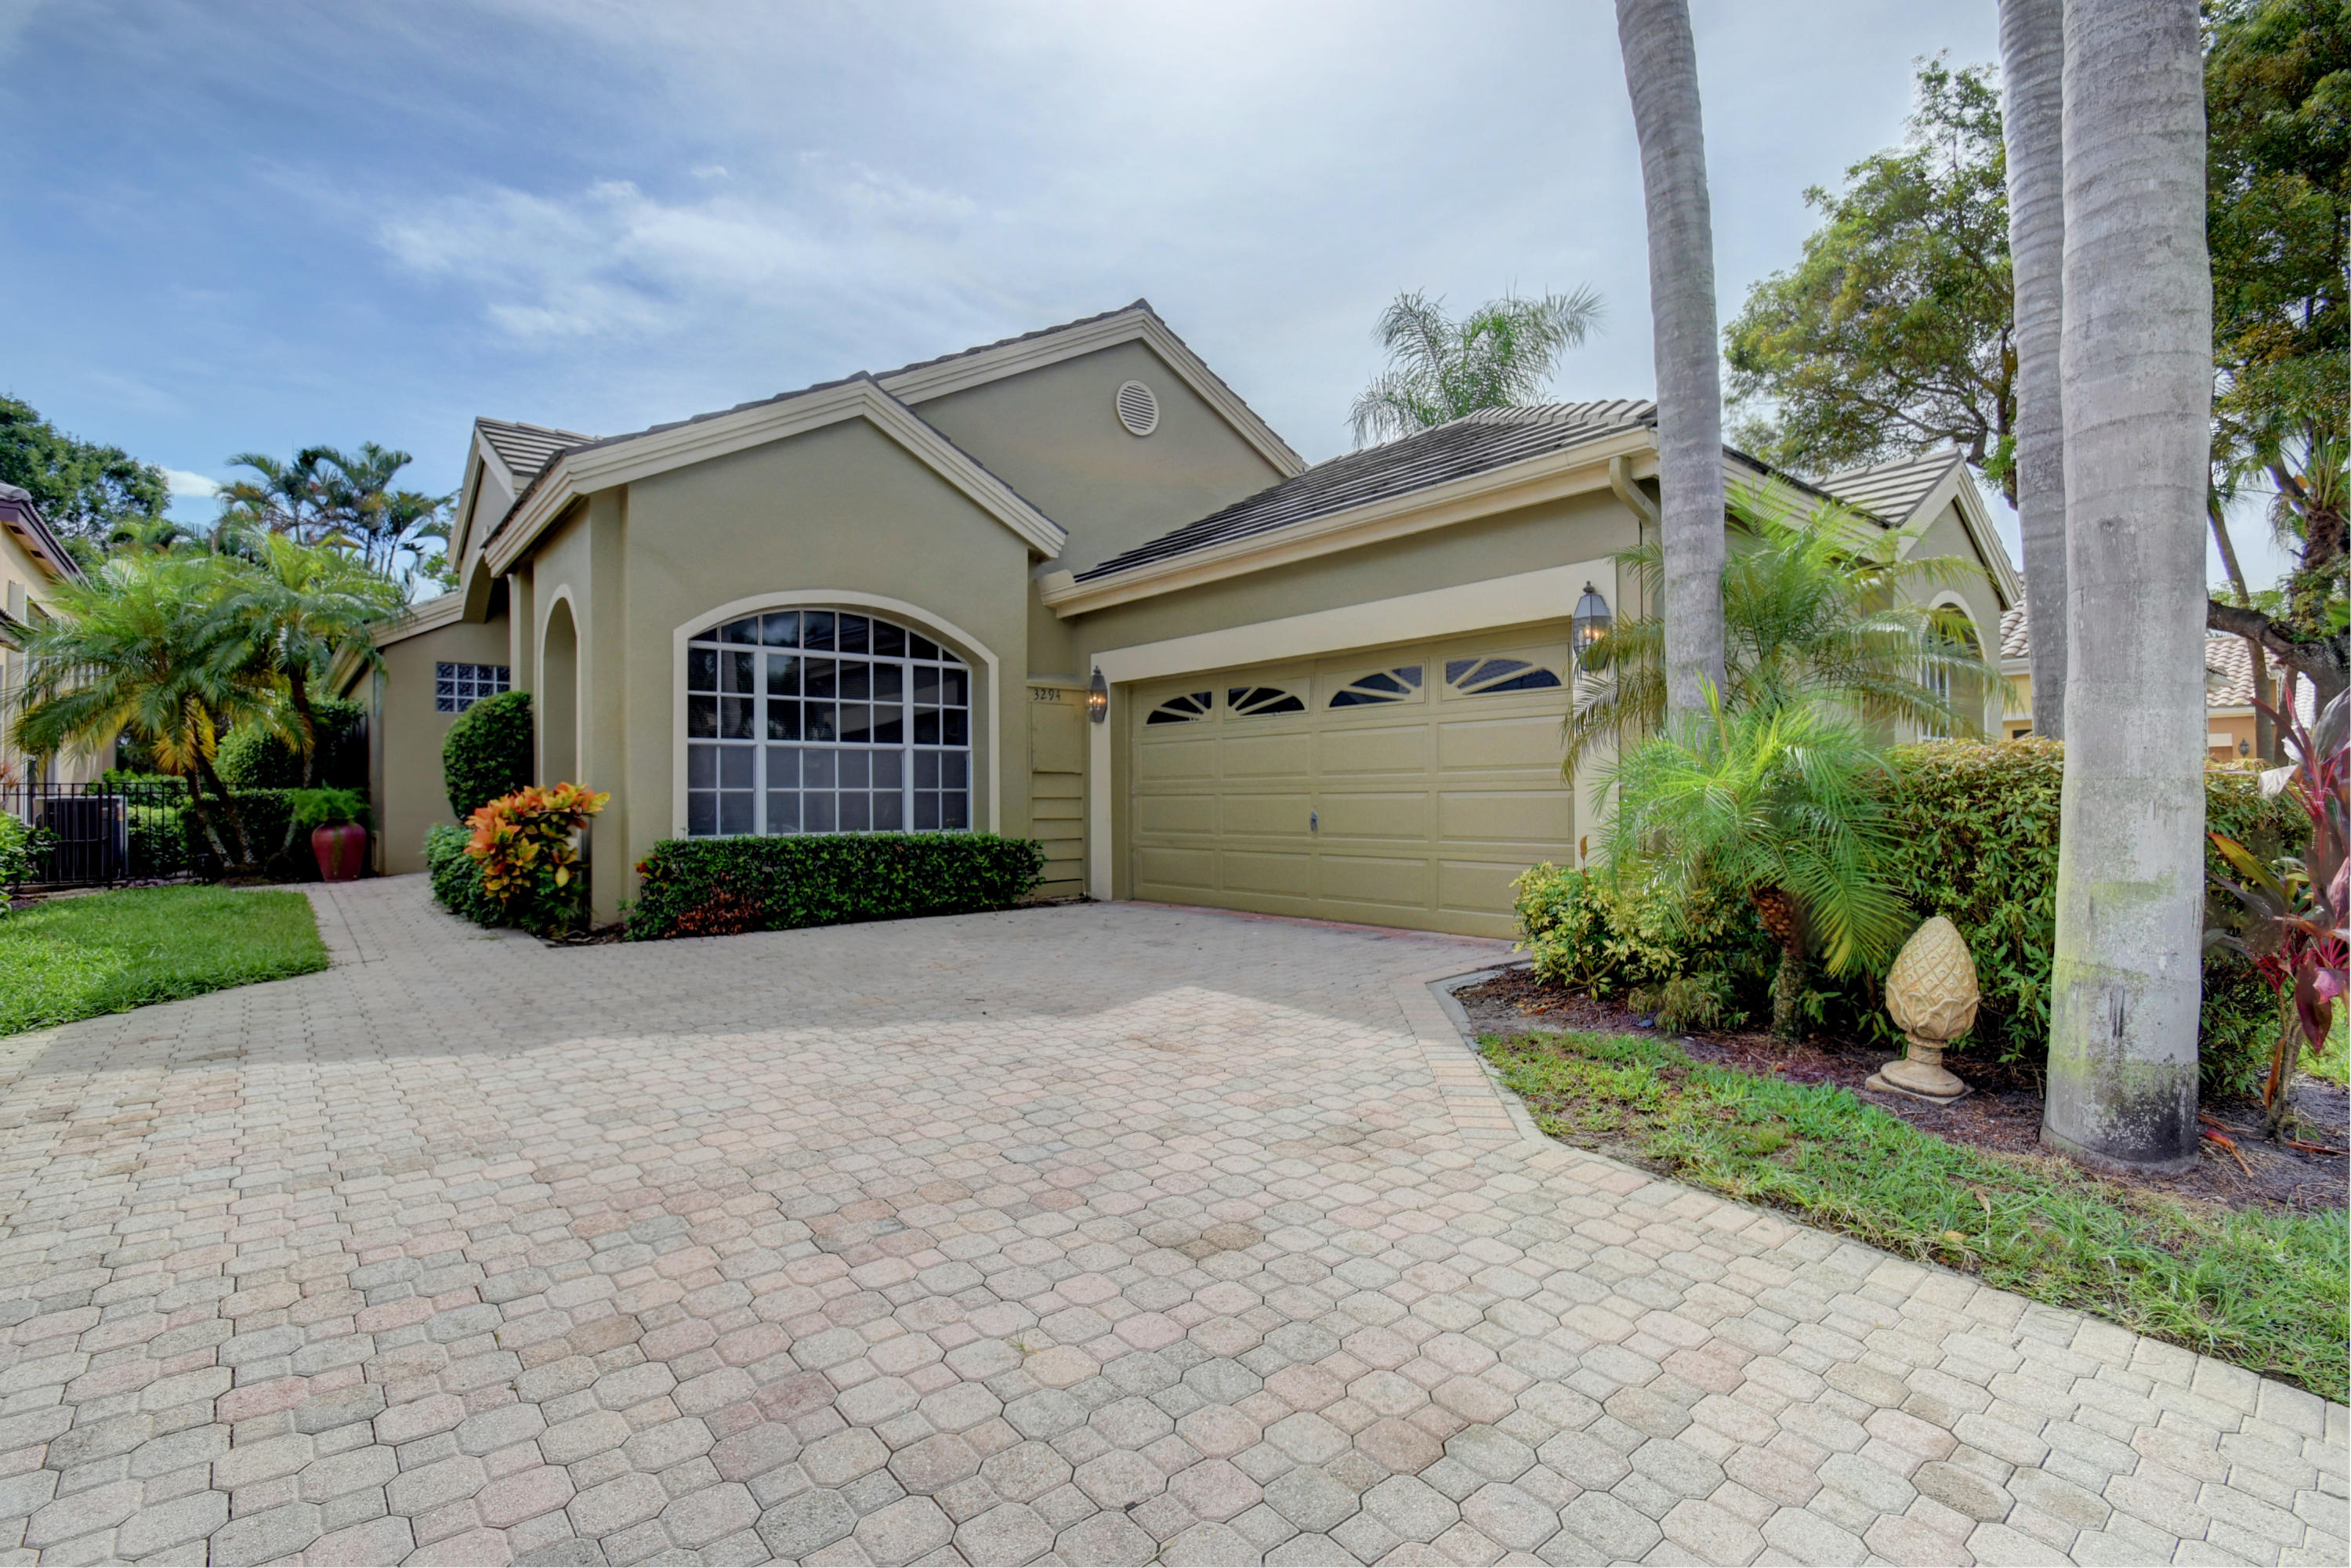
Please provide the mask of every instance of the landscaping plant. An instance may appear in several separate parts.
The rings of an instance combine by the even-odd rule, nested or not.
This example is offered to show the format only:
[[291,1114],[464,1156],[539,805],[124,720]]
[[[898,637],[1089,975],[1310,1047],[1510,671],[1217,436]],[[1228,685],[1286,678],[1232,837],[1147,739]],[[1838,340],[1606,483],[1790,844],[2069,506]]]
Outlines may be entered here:
[[465,852],[480,864],[482,893],[501,910],[507,923],[538,935],[551,936],[577,926],[584,916],[586,882],[575,873],[579,859],[576,837],[611,797],[569,782],[548,787],[527,787],[488,802],[473,812],[466,822],[472,831]]
[[1813,704],[1728,710],[1709,687],[1708,714],[1677,720],[1666,733],[1642,744],[1605,776],[1618,800],[1604,838],[1609,866],[1620,882],[1671,915],[1705,891],[1749,901],[1781,955],[1771,993],[1771,1030],[1785,1040],[1799,1038],[1808,963],[1816,956],[1831,974],[1881,971],[1914,920],[1885,868],[1892,841],[1883,799],[1892,784],[1882,759],[1856,727]]
[[465,821],[486,803],[529,787],[535,769],[531,698],[528,692],[510,691],[475,701],[452,723],[443,743],[444,785],[455,819]]
[[429,882],[434,899],[454,915],[485,927],[499,925],[504,912],[483,890],[483,864],[466,852],[473,837],[467,828],[453,823],[435,823],[427,830],[424,851]]
[[860,921],[965,913],[1008,907],[1034,889],[1043,871],[1043,849],[1032,841],[962,832],[855,834],[664,840],[636,867],[643,883],[625,932],[630,940],[731,934]]
[[[1982,697],[1999,675],[1972,645],[1970,625],[1962,611],[1917,603],[1933,590],[1982,580],[1980,569],[1958,557],[1904,559],[1903,538],[1831,501],[1802,513],[1784,486],[1740,486],[1729,494],[1733,541],[1721,576],[1727,672],[1720,702],[1729,710],[1822,702],[1842,706],[1871,725],[1904,722],[1946,734],[1974,734]],[[1657,733],[1665,718],[1664,624],[1655,613],[1619,621],[1583,652],[1576,705],[1566,721],[1564,766],[1570,772],[1596,747]],[[1617,555],[1619,568],[1640,580],[1646,602],[1657,605],[1663,591],[1663,557],[1654,539]]]
[[2309,819],[2309,845],[2304,856],[2280,855],[2272,862],[2225,832],[2208,834],[2236,875],[2209,873],[2210,883],[2230,896],[2220,923],[2206,929],[2206,946],[2229,947],[2249,958],[2274,994],[2280,1025],[2263,1090],[2265,1132],[2273,1140],[2280,1136],[2290,1104],[2290,1089],[2305,1045],[2314,1055],[2325,1051],[2335,1009],[2346,989],[2346,923],[2351,921],[2351,862],[2345,852],[2351,840],[2351,749],[2346,749],[2351,699],[2338,695],[2320,716],[2314,730],[2304,728],[2294,709],[2269,709],[2279,737],[2296,761],[2271,775]]

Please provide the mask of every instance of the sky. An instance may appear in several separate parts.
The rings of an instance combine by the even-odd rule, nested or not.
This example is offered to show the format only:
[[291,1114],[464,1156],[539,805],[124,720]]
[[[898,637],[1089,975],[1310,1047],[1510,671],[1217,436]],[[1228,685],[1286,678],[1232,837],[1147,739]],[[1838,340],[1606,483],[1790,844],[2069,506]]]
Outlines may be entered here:
[[[7,216],[0,225],[0,386],[80,437],[116,444],[173,475],[175,516],[207,519],[231,455],[378,441],[416,455],[406,482],[454,490],[476,413],[611,434],[843,375],[935,356],[1144,298],[1310,461],[1346,450],[1348,402],[1382,364],[1370,327],[1398,291],[1425,288],[1459,309],[1501,294],[1596,289],[1604,327],[1555,376],[1562,400],[1653,392],[1639,169],[1610,5],[1602,0],[1137,3],[780,4],[776,0],[404,0],[395,6],[264,0],[0,0],[0,137],[12,151]],[[1960,66],[1997,57],[1994,0],[1694,0],[1722,319],[1760,278],[1792,264],[1814,219],[1802,193],[1902,136],[1915,60],[1945,50]],[[2234,530],[2249,572],[2266,581],[2281,561],[2253,514]]]

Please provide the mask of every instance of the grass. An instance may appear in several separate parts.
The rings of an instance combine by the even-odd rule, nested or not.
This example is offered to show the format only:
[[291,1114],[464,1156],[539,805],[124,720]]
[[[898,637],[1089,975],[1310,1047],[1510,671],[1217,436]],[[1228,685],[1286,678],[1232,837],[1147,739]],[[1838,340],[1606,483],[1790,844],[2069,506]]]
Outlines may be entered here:
[[323,970],[329,961],[308,898],[299,893],[183,886],[129,890],[47,901],[0,919],[0,1036],[260,981]]
[[2351,1086],[2351,1003],[2338,999],[2324,1054],[2314,1053],[2305,1049],[2302,1063],[2304,1071],[2340,1086]]
[[1771,1206],[1905,1257],[1946,1264],[2042,1302],[2094,1312],[2131,1329],[2300,1385],[2336,1402],[2346,1399],[2351,1281],[2345,1215],[2207,1211],[2157,1194],[2105,1185],[2056,1160],[2003,1155],[1933,1137],[1833,1086],[1799,1086],[1693,1061],[1669,1040],[1583,1033],[1482,1039],[1482,1047],[1546,1132],[1567,1142],[1601,1148],[1740,1199]]

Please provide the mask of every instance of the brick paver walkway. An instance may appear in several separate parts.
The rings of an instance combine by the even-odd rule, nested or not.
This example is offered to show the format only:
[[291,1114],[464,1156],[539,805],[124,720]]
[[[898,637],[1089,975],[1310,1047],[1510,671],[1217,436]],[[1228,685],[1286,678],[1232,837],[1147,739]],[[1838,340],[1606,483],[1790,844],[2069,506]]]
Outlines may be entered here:
[[1495,946],[1135,906],[1087,907],[632,947],[558,950],[457,926],[402,878],[319,895],[340,962],[329,972],[0,1041],[0,1543],[8,1561],[626,1562],[2346,1562],[2346,1411],[2234,1369],[1531,1138],[1454,1037],[1424,980],[1495,962]]

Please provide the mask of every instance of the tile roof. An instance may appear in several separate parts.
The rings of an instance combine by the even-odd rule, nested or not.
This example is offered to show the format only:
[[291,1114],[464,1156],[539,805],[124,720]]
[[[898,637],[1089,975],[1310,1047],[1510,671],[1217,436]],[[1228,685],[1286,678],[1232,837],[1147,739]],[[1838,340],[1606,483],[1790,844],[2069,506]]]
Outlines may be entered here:
[[1483,410],[1425,431],[1333,458],[1214,513],[1122,553],[1077,576],[1082,581],[1270,531],[1570,448],[1604,436],[1656,423],[1655,403],[1645,400],[1602,400],[1573,403]]
[[1843,471],[1816,481],[1818,487],[1849,506],[1862,509],[1897,527],[1907,523],[1920,503],[1964,457],[1957,449],[1948,448],[1923,455]]
[[588,434],[524,423],[477,417],[475,427],[521,485],[536,477],[560,451],[594,443],[596,438]]
[[79,578],[82,570],[41,514],[29,490],[12,484],[0,482],[0,523],[16,535],[26,547],[61,578]]
[[[2254,687],[2251,653],[2243,638],[2231,633],[2207,631],[2204,657],[2207,678],[2207,707],[2220,709],[2249,707],[2254,698]],[[2020,605],[2002,614],[1999,654],[2002,661],[2029,659],[2031,651],[2030,627],[2025,606]],[[2306,680],[2296,681],[2296,700],[2306,723],[2313,717],[2314,689]],[[2282,672],[2273,664],[2272,680],[2279,679]]]

